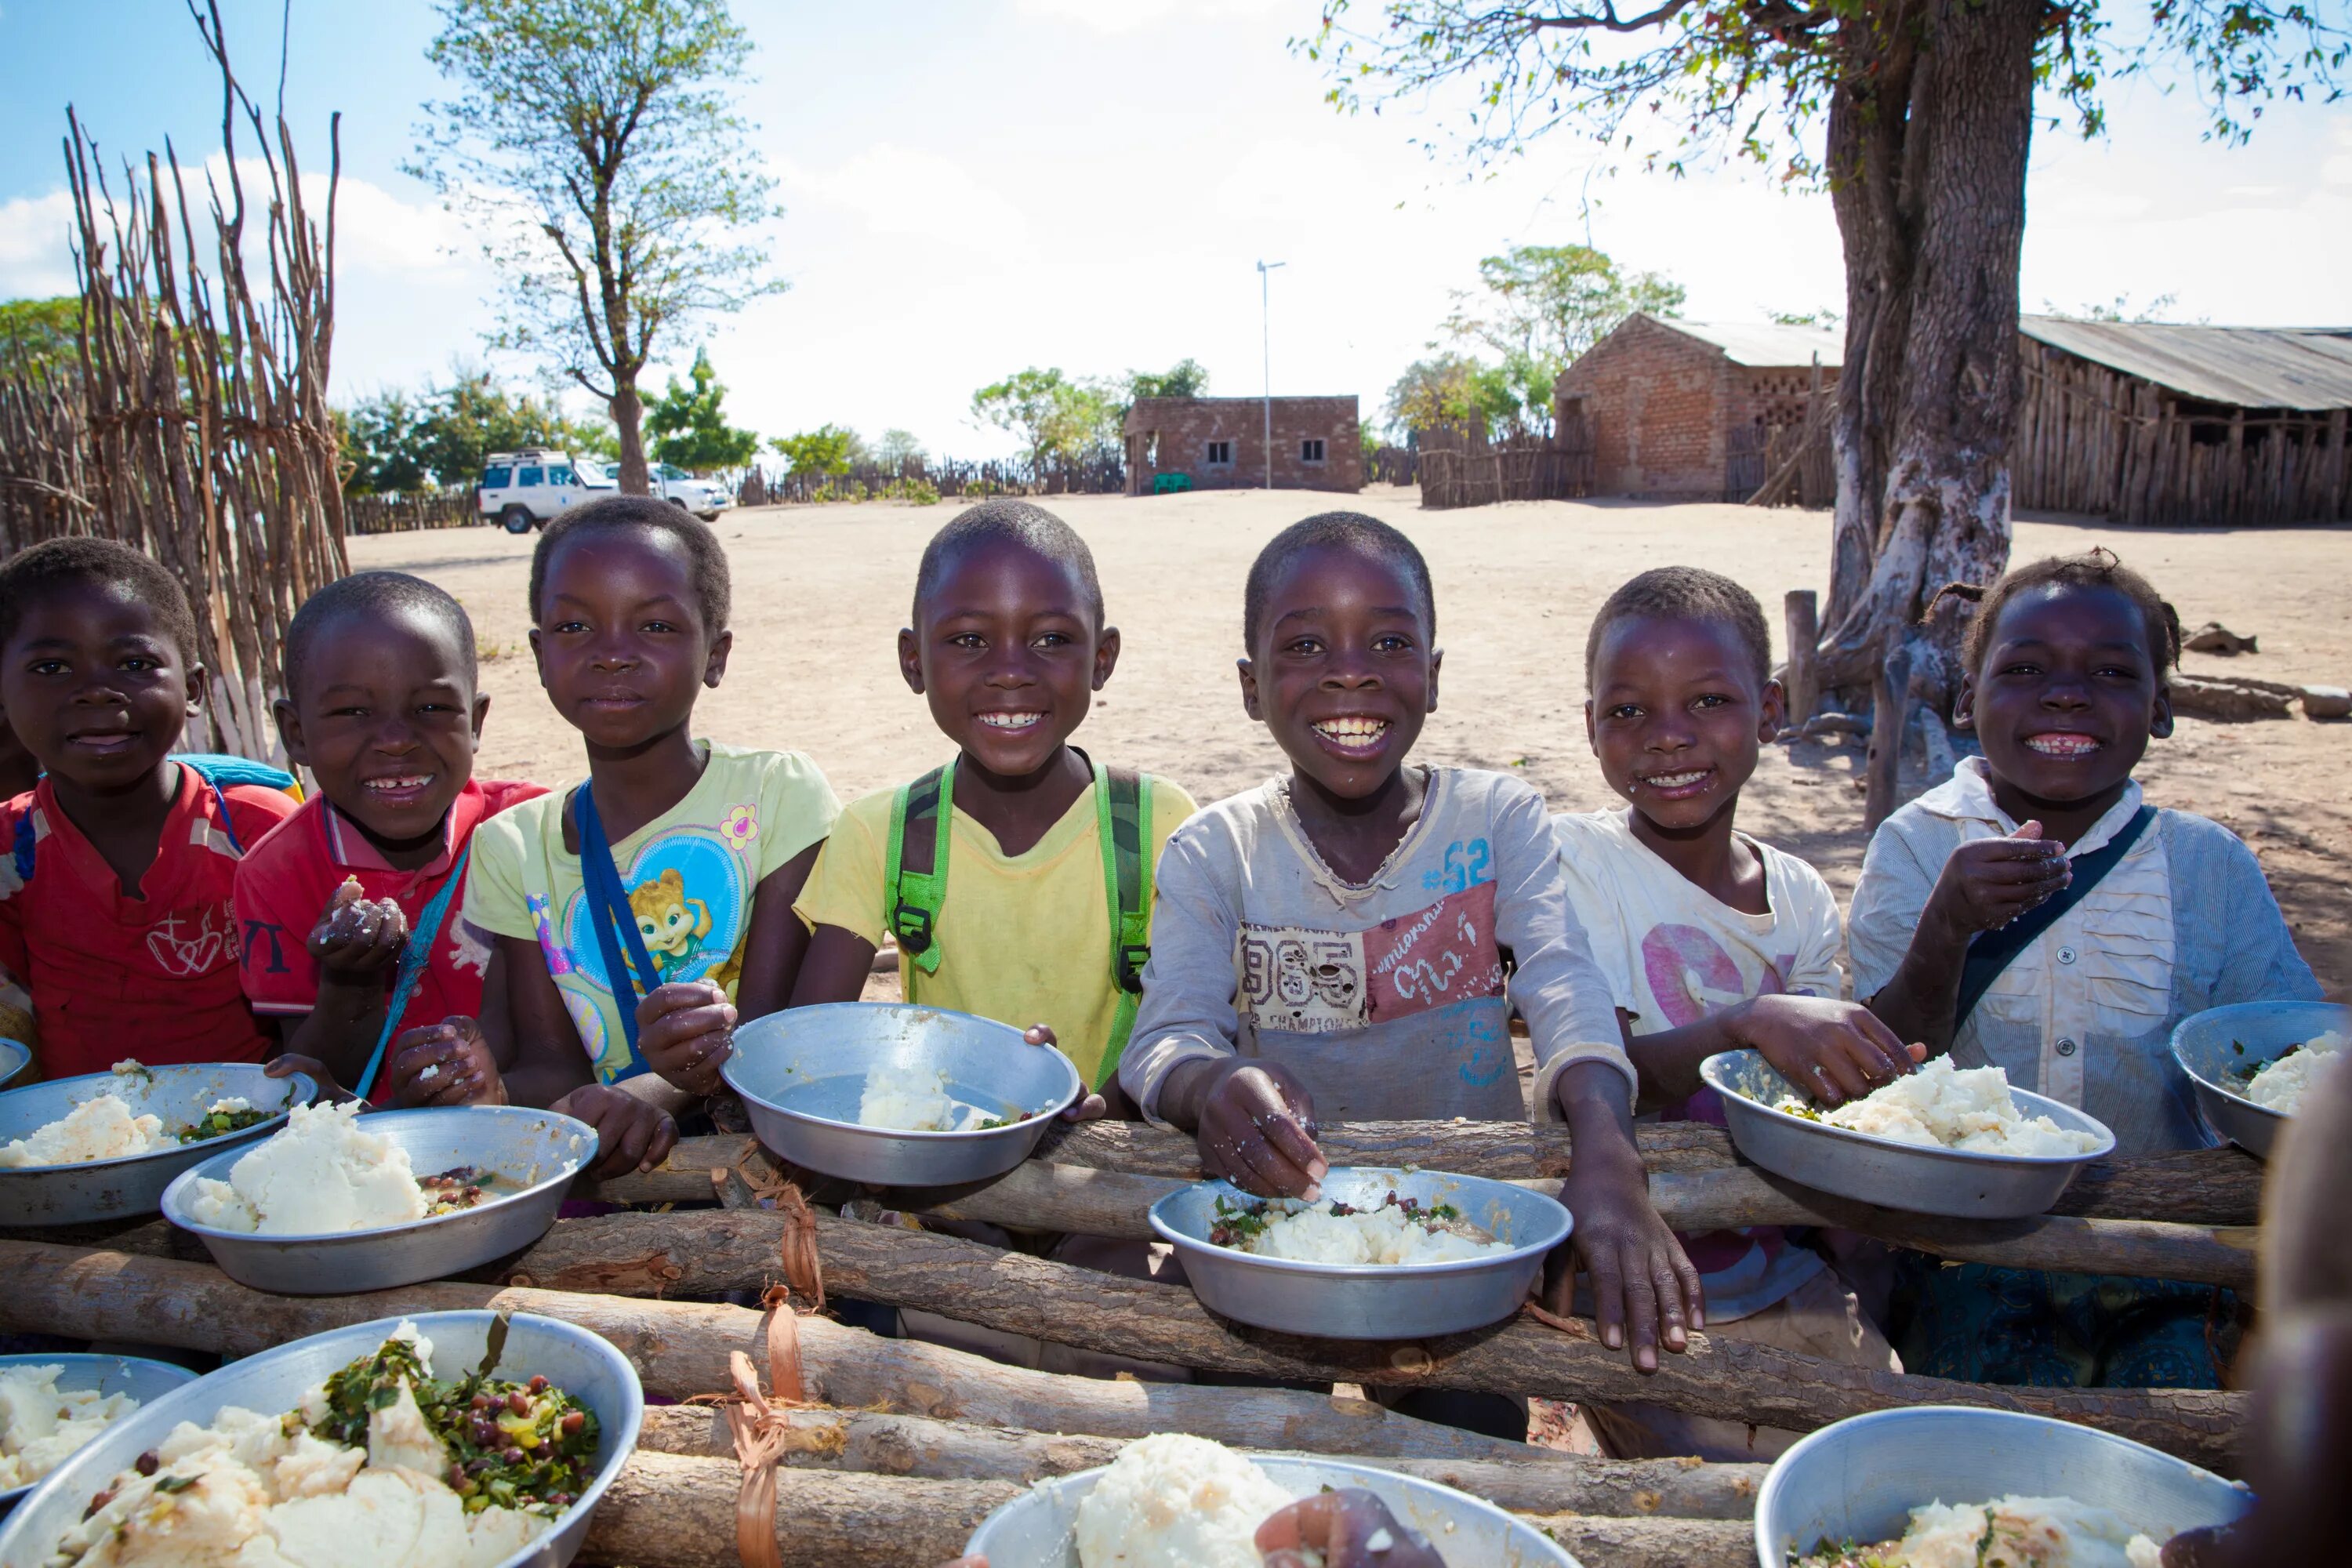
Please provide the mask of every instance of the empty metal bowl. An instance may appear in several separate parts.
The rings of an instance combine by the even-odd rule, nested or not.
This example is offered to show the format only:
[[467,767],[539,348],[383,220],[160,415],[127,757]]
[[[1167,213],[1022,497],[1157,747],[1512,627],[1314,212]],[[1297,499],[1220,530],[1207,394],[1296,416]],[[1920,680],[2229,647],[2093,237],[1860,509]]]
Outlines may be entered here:
[[[0,1568],[40,1568],[65,1531],[80,1520],[93,1497],[184,1421],[205,1426],[228,1405],[265,1414],[293,1411],[307,1391],[354,1360],[371,1354],[404,1319],[385,1318],[328,1331],[236,1362],[131,1414],[49,1476],[0,1529]],[[541,1374],[594,1412],[600,1429],[595,1478],[548,1531],[497,1568],[563,1568],[579,1551],[600,1498],[637,1443],[644,1404],[641,1384],[630,1361],[603,1338],[566,1322],[536,1315],[515,1314],[497,1373],[514,1382]],[[409,1320],[432,1342],[432,1372],[446,1378],[470,1370],[484,1355],[495,1313],[484,1310],[414,1314]]]
[[2329,1030],[2352,1034],[2352,1007],[2313,1002],[2256,1002],[2222,1006],[2190,1016],[2175,1027],[2170,1043],[2171,1055],[2189,1079],[2202,1117],[2215,1134],[2265,1160],[2288,1117],[2244,1098],[2244,1069],[2266,1064],[2292,1047]]
[[551,1226],[574,1175],[596,1154],[595,1129],[558,1112],[520,1107],[462,1106],[369,1113],[361,1123],[367,1131],[386,1137],[406,1151],[418,1178],[462,1166],[475,1167],[498,1184],[473,1208],[383,1229],[310,1235],[256,1235],[202,1225],[190,1215],[199,1180],[229,1181],[236,1162],[253,1151],[240,1149],[208,1160],[175,1178],[161,1202],[165,1218],[199,1237],[225,1274],[254,1289],[291,1296],[351,1294],[442,1279],[497,1259],[529,1245]]
[[[829,1176],[887,1186],[949,1186],[990,1180],[1026,1160],[1055,1116],[1085,1092],[1077,1070],[1057,1048],[1028,1045],[1021,1029],[966,1014],[899,1004],[845,1003],[789,1009],[738,1027],[721,1077],[742,1100],[758,1141],[785,1162]],[[860,1125],[856,1118],[869,1076],[913,1086],[942,1080],[947,1095],[1009,1121],[1002,1127],[965,1131],[917,1131]]]
[[[0,1355],[0,1371],[21,1366],[60,1368],[55,1385],[59,1392],[94,1391],[102,1394],[125,1394],[142,1406],[194,1380],[198,1373],[171,1363],[141,1358],[93,1353],[37,1354]],[[5,1513],[38,1482],[0,1489],[0,1513]]]
[[2018,1156],[1927,1147],[1852,1131],[1771,1109],[1784,1096],[1806,1099],[1752,1048],[1709,1057],[1701,1067],[1702,1079],[1720,1095],[1730,1136],[1738,1152],[1761,1168],[1829,1194],[1907,1212],[1966,1218],[2019,1218],[2047,1213],[2083,1167],[2112,1153],[2116,1142],[2110,1129],[2078,1110],[2045,1097],[2013,1088],[2010,1090],[2021,1116],[2047,1116],[2062,1129],[2095,1134],[2101,1142],[2085,1153],[2052,1156]]
[[31,1064],[32,1055],[28,1047],[17,1040],[0,1036],[0,1089],[4,1089],[25,1073]]
[[34,1084],[0,1094],[0,1144],[22,1139],[104,1092],[123,1100],[133,1115],[155,1114],[166,1131],[194,1124],[219,1100],[236,1097],[278,1112],[263,1122],[223,1136],[114,1160],[0,1170],[0,1226],[48,1226],[133,1217],[155,1212],[165,1188],[185,1170],[222,1151],[258,1141],[284,1125],[286,1109],[315,1099],[317,1084],[305,1074],[270,1079],[259,1064],[204,1064],[159,1067],[138,1073],[102,1073]]
[[2126,1438],[2067,1422],[2025,1414],[1956,1406],[1922,1406],[1875,1412],[1836,1422],[1804,1437],[1773,1463],[1758,1495],[1755,1543],[1760,1568],[1783,1568],[1790,1552],[1810,1552],[1819,1542],[1873,1543],[1901,1536],[1910,1510],[1931,1503],[1979,1504],[2009,1495],[2066,1499],[2110,1510],[2159,1544],[2185,1529],[2231,1522],[2251,1505],[2251,1493],[2211,1472]]
[[1542,1271],[1545,1257],[1571,1233],[1570,1212],[1549,1195],[1498,1181],[1440,1172],[1345,1166],[1330,1170],[1320,1184],[1321,1198],[1368,1209],[1381,1205],[1389,1192],[1431,1205],[1445,1204],[1513,1249],[1472,1259],[1420,1265],[1348,1266],[1261,1257],[1211,1242],[1219,1198],[1236,1205],[1260,1201],[1223,1181],[1202,1182],[1164,1195],[1149,1210],[1151,1227],[1181,1254],[1188,1279],[1203,1306],[1225,1318],[1292,1334],[1335,1339],[1388,1341],[1425,1338],[1474,1330],[1517,1313]]
[[[1273,1481],[1301,1499],[1328,1489],[1361,1488],[1381,1498],[1399,1521],[1425,1534],[1450,1563],[1477,1568],[1580,1568],[1576,1559],[1542,1531],[1487,1502],[1436,1483],[1360,1465],[1302,1457],[1251,1456]],[[963,1549],[968,1556],[985,1556],[992,1568],[1080,1568],[1074,1535],[1079,1504],[1106,1471],[1099,1468],[1040,1483],[989,1514]]]

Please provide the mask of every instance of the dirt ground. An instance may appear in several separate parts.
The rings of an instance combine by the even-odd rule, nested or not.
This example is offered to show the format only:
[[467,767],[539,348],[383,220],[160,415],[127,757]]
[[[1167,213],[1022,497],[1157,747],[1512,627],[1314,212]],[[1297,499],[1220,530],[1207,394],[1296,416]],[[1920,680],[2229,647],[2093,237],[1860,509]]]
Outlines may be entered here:
[[[1829,524],[1826,513],[1598,501],[1517,503],[1447,512],[1423,511],[1414,490],[1377,488],[1347,501],[1406,531],[1428,554],[1436,585],[1444,661],[1441,707],[1420,742],[1422,759],[1519,772],[1562,810],[1611,803],[1581,733],[1581,654],[1589,616],[1610,590],[1640,569],[1682,561],[1725,572],[1756,591],[1776,626],[1785,590],[1826,585]],[[700,705],[700,732],[735,743],[808,751],[845,799],[901,782],[944,759],[943,742],[897,673],[894,650],[923,542],[955,510],[944,505],[762,509],[725,514],[718,527],[733,562],[736,643],[726,682]],[[1155,498],[1075,497],[1050,504],[1089,541],[1124,647],[1120,666],[1077,742],[1096,754],[1177,778],[1205,802],[1253,784],[1279,769],[1280,754],[1241,710],[1234,677],[1244,575],[1255,551],[1276,529],[1316,509],[1318,497],[1234,490]],[[2153,800],[2220,819],[2256,848],[2308,960],[2337,995],[2352,974],[2352,794],[2346,783],[2352,727],[2295,720],[2225,727],[2186,719],[2140,769]],[[2106,545],[2153,578],[2191,627],[2210,619],[2260,638],[2261,653],[2230,659],[2189,654],[2189,668],[2352,686],[2347,581],[2352,581],[2352,528],[2132,531],[2060,518],[2020,522],[2017,559]],[[529,539],[471,529],[354,540],[352,565],[415,571],[455,592],[475,616],[493,705],[479,764],[483,774],[565,783],[583,773],[575,740],[539,693],[525,637]],[[1769,747],[1742,810],[1741,825],[1818,865],[1844,898],[1864,852],[1858,746]]]

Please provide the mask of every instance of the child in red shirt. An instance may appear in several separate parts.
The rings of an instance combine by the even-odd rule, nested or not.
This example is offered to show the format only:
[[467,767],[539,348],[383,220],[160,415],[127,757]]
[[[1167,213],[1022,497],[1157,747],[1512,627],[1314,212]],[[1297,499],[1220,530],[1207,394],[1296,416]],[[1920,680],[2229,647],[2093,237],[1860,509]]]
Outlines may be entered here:
[[[473,780],[474,757],[489,700],[478,692],[474,630],[461,605],[438,587],[404,573],[367,572],[336,581],[305,601],[289,626],[284,653],[285,692],[274,710],[289,757],[311,770],[319,795],[251,850],[236,873],[242,985],[256,1012],[279,1028],[285,1051],[315,1059],[341,1085],[361,1086],[379,1042],[400,1029],[479,1012],[490,938],[463,922],[445,889],[459,887],[474,826],[510,805],[546,792],[535,783]],[[394,1021],[385,1016],[401,984],[403,952],[426,925],[433,929]],[[369,1085],[372,1099],[389,1103],[391,1080],[379,1065]]]
[[37,1023],[39,1066],[51,1079],[100,1071],[126,1056],[154,1065],[263,1059],[273,1047],[239,987],[231,887],[238,859],[296,806],[283,792],[258,784],[216,784],[169,755],[205,694],[194,619],[178,582],[152,558],[118,542],[72,537],[31,547],[0,566],[0,710],[46,776],[0,807],[0,968],[30,993]]

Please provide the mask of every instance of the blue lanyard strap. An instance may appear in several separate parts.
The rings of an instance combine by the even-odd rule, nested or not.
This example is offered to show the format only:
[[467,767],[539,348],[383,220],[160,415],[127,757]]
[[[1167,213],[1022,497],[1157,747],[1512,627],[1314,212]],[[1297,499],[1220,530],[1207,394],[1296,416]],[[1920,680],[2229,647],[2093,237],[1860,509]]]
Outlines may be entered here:
[[660,984],[659,973],[643,942],[588,785],[583,784],[572,795],[575,822],[579,836],[583,884],[591,918],[633,1066],[631,1075],[647,1069],[637,1046],[636,1003]]
[[403,950],[396,984],[387,1008],[382,1032],[356,1091],[361,1101],[367,1100],[385,1059],[390,1044],[429,963],[432,952],[453,900],[464,883],[471,847],[470,838],[460,853],[442,888],[423,909]]

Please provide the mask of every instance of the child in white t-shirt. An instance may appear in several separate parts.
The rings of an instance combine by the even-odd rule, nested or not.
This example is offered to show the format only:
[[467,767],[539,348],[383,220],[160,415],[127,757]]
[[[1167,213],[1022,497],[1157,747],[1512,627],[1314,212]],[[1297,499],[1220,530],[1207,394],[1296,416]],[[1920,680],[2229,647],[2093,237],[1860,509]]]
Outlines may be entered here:
[[[1832,890],[1810,865],[1736,831],[1738,796],[1783,717],[1781,688],[1769,676],[1769,638],[1759,603],[1737,583],[1701,569],[1668,566],[1633,578],[1606,601],[1588,634],[1586,729],[1605,779],[1629,807],[1553,819],[1571,902],[1609,984],[1641,1086],[1641,1109],[1664,1119],[1724,1122],[1717,1097],[1697,1077],[1706,1057],[1749,1046],[1827,1103],[1859,1096],[1910,1068],[1915,1054],[1864,1008],[1841,1000],[1839,913]],[[1684,1247],[1701,1274],[1710,1331],[1899,1371],[1887,1344],[1825,1261],[1774,1226],[1683,1236]],[[1606,1444],[1623,1457],[1690,1454],[1729,1459],[1775,1456],[1797,1436],[1633,1405],[1586,1409]]]

